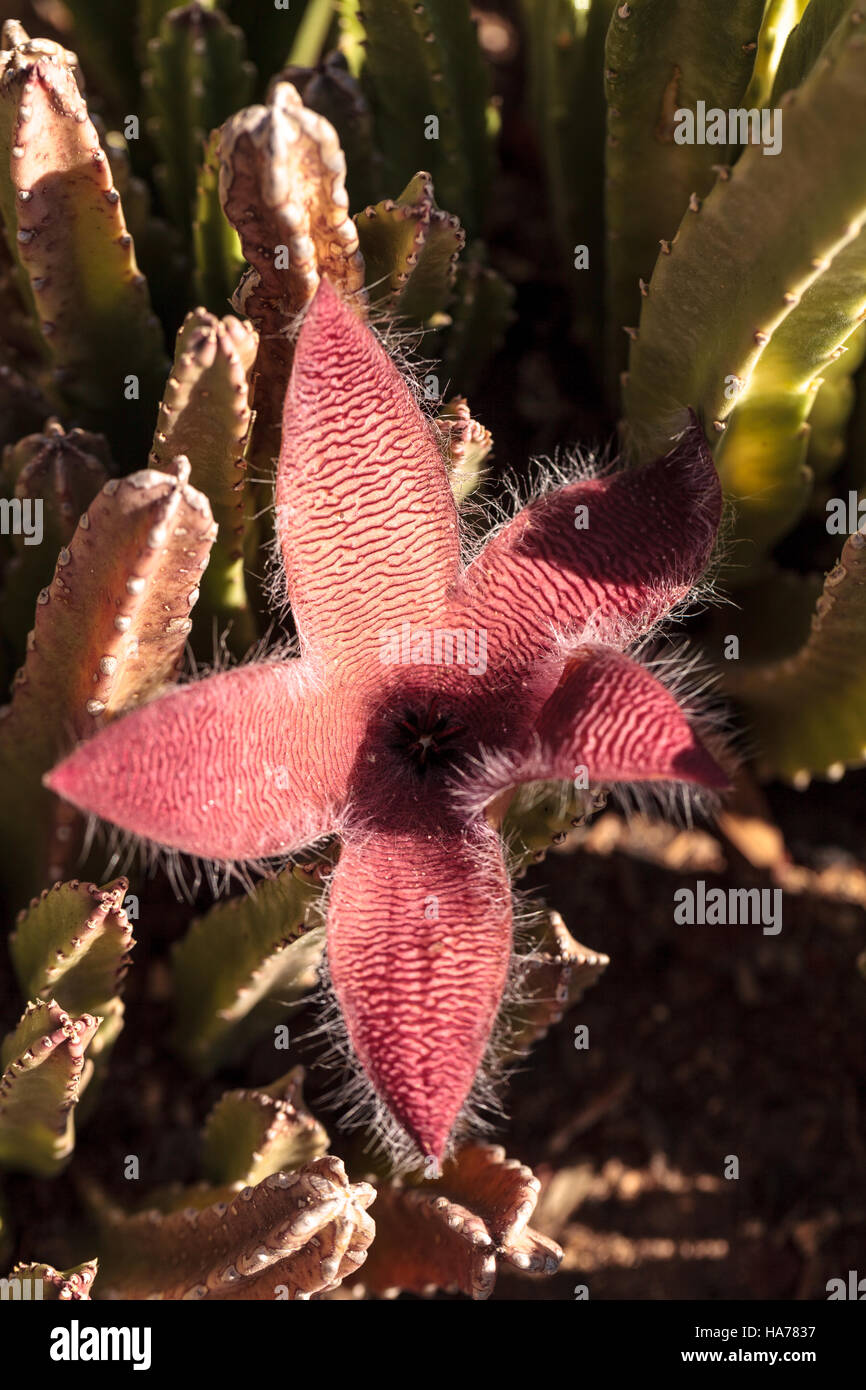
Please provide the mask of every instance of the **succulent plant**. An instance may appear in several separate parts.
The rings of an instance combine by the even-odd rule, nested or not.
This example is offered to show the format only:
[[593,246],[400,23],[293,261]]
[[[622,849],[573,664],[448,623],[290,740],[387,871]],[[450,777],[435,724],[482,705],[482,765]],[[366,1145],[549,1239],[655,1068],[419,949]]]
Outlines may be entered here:
[[[512,879],[571,838],[623,783],[723,789],[730,760],[654,671],[652,641],[708,571],[741,611],[699,616],[691,628],[747,731],[756,775],[807,782],[866,761],[862,529],[839,544],[821,523],[835,493],[857,502],[866,482],[866,173],[866,22],[854,0],[529,1],[473,19],[468,0],[315,0],[288,8],[137,2],[133,12],[72,0],[46,9],[46,38],[6,21],[0,58],[0,501],[5,522],[40,504],[40,543],[20,527],[0,537],[0,672],[11,692],[0,712],[0,901],[13,928],[0,1086],[0,1164],[29,1180],[61,1179],[118,1060],[126,1011],[164,997],[173,1055],[205,1084],[232,1069],[200,1135],[200,1183],[159,1187],[132,1203],[110,1172],[75,1174],[90,1216],[62,1253],[39,1249],[15,1211],[4,1217],[0,1255],[23,1254],[11,1277],[40,1280],[57,1298],[307,1299],[452,1289],[487,1297],[498,1267],[549,1275],[562,1252],[527,1226],[539,1188],[529,1169],[479,1139],[477,1121],[505,1064],[528,1049],[604,970],[608,957],[580,945],[553,909],[513,902]],[[552,287],[564,333],[557,345],[586,434],[621,433],[618,469],[561,459],[525,505],[488,510],[500,463],[490,429],[513,385],[524,436],[554,428],[533,351],[513,378],[490,373],[518,311],[531,314],[536,280]],[[336,1090],[334,1141],[304,1104],[294,1049],[262,1078],[263,1050],[299,1011],[316,1012],[351,1080]],[[678,112],[780,110],[781,148],[675,139]],[[525,152],[534,124],[551,225],[508,204],[514,163],[498,163],[497,132]],[[194,861],[189,907],[172,909],[122,859],[139,845],[149,867],[184,889],[184,856]],[[500,80],[488,27],[527,49],[526,99]],[[145,988],[122,1000],[140,901]],[[389,1136],[400,1173],[363,1147],[372,1134]],[[729,627],[743,644],[740,663],[721,655]]]
[[[119,992],[132,943],[125,878],[100,888],[68,874],[87,847],[83,823],[41,785],[58,756],[173,682],[187,641],[207,657],[214,630],[241,656],[257,638],[265,608],[248,572],[270,540],[267,475],[280,446],[283,400],[295,360],[294,320],[333,284],[365,315],[365,268],[345,192],[345,164],[337,135],[322,112],[333,113],[358,161],[351,184],[370,193],[358,220],[369,258],[369,297],[397,323],[440,329],[455,298],[454,362],[462,352],[470,380],[504,327],[510,297],[477,242],[464,272],[456,264],[465,239],[457,215],[439,210],[430,173],[407,172],[405,193],[389,202],[385,172],[396,153],[373,145],[388,119],[341,61],[304,69],[326,34],[314,17],[280,48],[267,46],[267,104],[238,111],[257,82],[240,31],[212,6],[142,8],[137,54],[124,33],[82,3],[74,5],[75,36],[97,85],[97,116],[85,106],[79,58],[55,39],[31,39],[15,22],[7,24],[0,98],[7,113],[7,175],[0,174],[9,259],[4,274],[9,330],[4,351],[5,491],[46,508],[43,546],[33,551],[16,535],[7,556],[2,628],[12,670],[24,658],[2,726],[0,763],[16,798],[4,800],[5,902],[21,911],[11,946],[19,987],[33,1002],[5,1042],[0,1162],[44,1177],[63,1171],[74,1148],[73,1111],[82,1093],[91,1102],[124,1018]],[[319,1297],[360,1265],[375,1229],[364,1212],[374,1189],[349,1182],[320,1125],[304,1110],[294,1074],[270,1086],[227,1093],[213,1111],[203,1137],[205,1184],[181,1197],[154,1193],[137,1216],[86,1180],[100,1267],[99,1296]],[[324,936],[312,917],[334,852],[286,871],[199,919],[175,949],[176,1043],[195,1066],[210,1070],[243,1051],[316,982]],[[441,402],[437,423],[421,421],[383,352],[360,324],[358,341],[400,400],[391,433],[408,424],[443,507],[475,490],[492,441],[462,398]],[[449,147],[424,151],[471,229],[480,227],[480,190],[470,158],[458,155],[452,123]],[[12,1278],[36,1279],[63,1298],[88,1297],[98,1261],[61,1273],[44,1264],[16,1265]],[[483,68],[470,51],[463,76],[450,78],[455,110],[483,112]],[[514,1046],[542,1027],[550,1008],[533,975],[526,1011],[512,1027]],[[432,51],[423,32],[415,39],[419,61],[444,60],[472,31],[443,12],[443,48]],[[150,273],[155,305],[176,344],[170,371],[132,237]],[[418,1263],[437,1284],[436,1246],[419,1235]],[[293,671],[269,662],[234,673],[244,679]],[[490,157],[483,114],[474,118],[484,159]],[[495,1240],[511,1248],[501,1219]],[[542,1267],[557,1263],[550,1245]]]
[[131,1298],[247,1300],[304,1299],[327,1292],[358,1267],[375,1231],[366,1211],[375,1194],[369,1184],[349,1184],[341,1160],[329,1156],[312,1161],[294,1173],[275,1171],[254,1186],[235,1185],[171,1195],[167,1211],[154,1206],[132,1215],[94,1197],[103,1254],[100,1281],[107,1296]]
[[11,1168],[21,1168],[44,1176],[53,1175],[74,1148],[73,1109],[89,1077],[84,1054],[103,1020],[86,1013],[74,1020],[52,1000],[30,1004],[13,1032],[4,1039],[0,1059],[3,1070],[0,1080],[0,1162]]
[[498,1269],[510,1266],[525,1273],[554,1273],[563,1255],[556,1243],[538,1234],[528,1225],[541,1187],[528,1168],[507,1158],[503,1148],[486,1145],[470,1145],[459,1150],[453,1159],[444,1164],[440,1178],[419,1184],[400,1181],[381,1186],[376,1195],[377,1237],[363,1268],[350,1283],[383,1296],[404,1292],[458,1291],[475,1298],[487,1298],[492,1291]]
[[[505,862],[484,810],[519,784],[575,777],[583,766],[592,782],[672,780],[719,788],[727,781],[663,686],[622,651],[683,597],[709,561],[721,505],[715,471],[696,427],[687,433],[678,451],[635,475],[560,487],[517,516],[461,573],[456,509],[442,457],[404,382],[358,316],[325,279],[311,304],[295,348],[276,483],[276,528],[302,657],[241,666],[154,701],[85,742],[50,773],[46,784],[68,802],[158,845],[226,863],[274,860],[338,833],[343,847],[328,889],[328,967],[352,1047],[380,1099],[422,1152],[441,1160],[481,1063],[502,997],[511,953],[511,911]],[[633,542],[649,522],[654,540],[636,560]]]
[[[700,6],[669,6],[663,0],[595,1],[580,10],[526,0],[527,30],[536,71],[535,100],[552,182],[551,196],[566,245],[589,240],[597,266],[601,250],[591,205],[601,198],[602,171],[590,160],[570,191],[564,190],[562,142],[576,130],[596,129],[606,104],[604,284],[607,396],[614,403],[622,390],[622,441],[632,462],[649,459],[672,445],[693,408],[705,430],[733,516],[723,580],[743,612],[741,667],[724,656],[718,627],[707,632],[706,650],[745,719],[761,777],[782,776],[802,787],[816,774],[835,778],[866,759],[866,707],[857,696],[860,679],[857,643],[834,641],[832,665],[817,664],[809,617],[824,630],[834,625],[832,594],[784,569],[773,550],[806,534],[800,568],[833,570],[833,560],[802,526],[813,500],[846,493],[857,439],[845,440],[855,401],[853,381],[864,351],[866,176],[861,158],[866,64],[861,7],[852,0],[716,0]],[[776,114],[779,147],[769,156],[762,140],[731,141],[715,132],[677,139],[678,112],[695,117],[700,103],[704,112]],[[804,735],[801,710],[817,700],[816,717],[827,731],[820,740]],[[782,652],[773,620],[781,591],[791,612]],[[595,349],[598,325],[580,304],[575,329]],[[837,721],[831,694],[839,689],[850,716]],[[599,36],[606,27],[603,64]]]

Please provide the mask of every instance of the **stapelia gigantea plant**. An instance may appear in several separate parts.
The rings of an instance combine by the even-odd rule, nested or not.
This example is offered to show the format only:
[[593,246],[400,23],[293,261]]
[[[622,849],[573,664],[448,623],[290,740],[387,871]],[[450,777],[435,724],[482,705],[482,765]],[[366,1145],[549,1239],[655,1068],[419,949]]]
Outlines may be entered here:
[[[47,785],[65,800],[160,845],[227,862],[276,859],[337,833],[342,842],[327,905],[328,967],[352,1047],[386,1107],[426,1155],[441,1159],[487,1047],[510,965],[512,929],[509,884],[500,841],[483,812],[520,784],[571,778],[584,766],[592,783],[660,779],[720,787],[725,779],[664,687],[621,651],[683,597],[707,563],[720,515],[719,481],[696,428],[687,433],[679,449],[640,473],[561,487],[522,512],[461,571],[456,509],[436,441],[382,348],[325,279],[308,311],[297,344],[286,403],[276,487],[277,534],[301,646],[301,659],[263,661],[211,677],[148,704],[85,743],[48,775]],[[443,664],[433,646],[442,633],[485,656],[471,665]],[[575,516],[586,507],[588,532],[576,530]]]
[[[261,610],[253,577],[269,546],[269,484],[252,481],[278,451],[296,318],[329,283],[363,315],[367,296],[411,323],[432,321],[452,295],[465,236],[457,216],[439,210],[427,172],[408,179],[403,194],[361,210],[358,227],[348,216],[344,160],[334,128],[297,94],[332,100],[363,133],[365,102],[343,66],[288,69],[299,85],[277,82],[266,103],[231,112],[253,89],[240,31],[204,5],[139,16],[147,55],[142,81],[119,87],[123,33],[97,23],[82,4],[77,31],[101,76],[101,120],[85,105],[77,56],[54,40],[32,39],[14,21],[6,26],[0,86],[7,340],[0,376],[7,440],[3,479],[10,507],[43,504],[44,550],[17,533],[4,555],[3,649],[16,676],[0,728],[3,798],[4,905],[18,916],[9,945],[18,989],[31,1002],[2,1045],[0,1163],[38,1178],[58,1178],[74,1152],[77,1127],[97,1103],[124,1016],[122,994],[139,900],[123,877],[101,887],[70,874],[82,861],[82,821],[41,780],[61,753],[173,682],[187,640],[207,651],[213,621],[244,651],[256,637]],[[491,1146],[464,1143],[432,1171],[369,1183],[352,1179],[302,1102],[299,1068],[274,1082],[227,1093],[209,1115],[203,1136],[202,1183],[152,1192],[140,1211],[111,1192],[112,1163],[99,1159],[99,1182],[79,1173],[90,1217],[85,1231],[73,1201],[67,1226],[71,1260],[99,1249],[97,1296],[242,1299],[319,1297],[356,1273],[377,1235],[364,1283],[370,1291],[451,1287],[486,1297],[500,1262],[527,1272],[552,1272],[561,1252],[528,1226],[539,1186],[528,1170]],[[323,936],[308,914],[322,893],[320,875],[292,864],[248,897],[235,897],[195,922],[174,952],[175,1042],[190,1064],[206,1072],[239,1055],[316,982]],[[577,945],[554,913],[533,920],[523,972],[528,1000],[508,1028],[508,1049],[524,1049],[604,967],[605,959]],[[439,425],[413,423],[438,461],[439,483],[461,497],[476,485],[490,438],[458,397],[442,406]],[[476,249],[463,294],[466,312],[454,315],[454,360],[481,361],[478,336],[494,343],[508,295]],[[158,156],[156,189],[173,226],[152,214],[148,189],[129,167],[135,127],[120,116],[137,91]],[[13,1270],[61,1299],[89,1297],[98,1262],[89,1258],[63,1271],[30,1261]],[[150,288],[168,331],[179,327],[171,374],[136,252],[151,269]],[[0,1243],[30,1249],[40,1236],[2,1211]],[[375,269],[365,293],[360,238]],[[293,55],[302,59],[311,32],[302,25]],[[365,1212],[375,1194],[382,1207],[376,1227]],[[242,318],[223,313],[230,292]]]
[[[31,39],[14,20],[4,30],[0,100],[2,490],[9,517],[43,503],[43,543],[3,535],[0,635],[11,700],[0,723],[0,826],[15,989],[29,1003],[0,1050],[0,1163],[44,1181],[62,1174],[111,1070],[139,901],[145,939],[149,889],[119,877],[99,888],[105,855],[85,841],[81,806],[143,839],[217,863],[267,862],[272,876],[196,917],[172,947],[173,1048],[206,1075],[242,1060],[317,983],[324,951],[347,1042],[382,1113],[429,1162],[397,1179],[348,1149],[345,1166],[301,1098],[301,1070],[225,1092],[204,1123],[198,1184],[155,1191],[134,1211],[107,1163],[79,1172],[90,1224],[70,1218],[69,1269],[19,1265],[58,1297],[309,1298],[361,1279],[369,1292],[451,1286],[485,1297],[499,1265],[550,1273],[560,1252],[527,1226],[539,1185],[526,1168],[461,1134],[488,1063],[526,1049],[599,974],[607,959],[577,944],[555,913],[538,909],[512,941],[510,877],[604,801],[601,783],[655,778],[717,787],[725,778],[671,697],[630,651],[685,596],[711,557],[723,488],[734,504],[718,587],[736,591],[745,661],[721,674],[750,728],[759,771],[806,780],[864,757],[862,535],[852,534],[826,581],[779,569],[779,539],[823,565],[828,541],[809,551],[808,509],[862,481],[863,393],[854,383],[864,339],[864,20],[850,0],[713,0],[695,7],[650,0],[522,0],[520,40],[528,52],[531,110],[505,110],[505,120],[534,120],[559,252],[545,270],[575,293],[574,341],[587,352],[587,399],[601,429],[621,410],[626,472],[553,486],[461,561],[465,499],[479,487],[492,442],[462,396],[441,400],[439,380],[472,395],[510,319],[513,291],[497,268],[495,133],[503,116],[464,0],[369,0],[259,8],[245,35],[246,5],[140,3],[134,12],[71,0],[72,31]],[[675,143],[673,114],[702,100],[706,106],[782,106],[782,152]],[[212,660],[214,632],[241,658],[268,630],[266,565],[275,540],[299,644],[172,690],[186,646]],[[409,328],[432,366],[421,382],[426,417],[375,332],[392,345]],[[0,1239],[38,1260],[38,1236],[0,1206]],[[434,660],[437,633],[474,650],[473,666]],[[719,660],[722,630],[708,619],[700,630],[708,658]],[[587,243],[592,273],[576,272],[578,243]]]

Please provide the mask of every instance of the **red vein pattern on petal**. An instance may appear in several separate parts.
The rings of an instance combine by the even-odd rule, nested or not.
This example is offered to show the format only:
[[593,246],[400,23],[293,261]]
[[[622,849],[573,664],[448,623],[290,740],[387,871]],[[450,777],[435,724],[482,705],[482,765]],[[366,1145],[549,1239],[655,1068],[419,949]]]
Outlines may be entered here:
[[680,780],[719,790],[728,785],[728,778],[700,742],[672,694],[651,673],[628,656],[600,645],[585,645],[571,657],[558,686],[544,706],[536,724],[537,746],[522,768],[520,780],[572,779],[580,766],[587,767],[590,781]]
[[310,683],[309,674],[299,662],[244,666],[176,690],[116,721],[78,748],[47,776],[46,785],[76,806],[161,845],[219,861],[259,859],[290,852],[333,830],[343,801],[357,727],[352,703],[334,694],[326,701]]
[[456,510],[439,450],[402,377],[375,338],[326,280],[321,283],[299,336],[285,407],[283,437],[276,487],[277,524],[290,597],[304,652],[371,685],[382,679],[379,654],[387,632],[406,620],[421,624],[438,608],[458,575],[459,549]]
[[501,999],[511,952],[511,904],[508,880],[497,835],[481,824],[462,834],[457,826],[430,825],[415,833],[373,831],[348,837],[334,876],[328,916],[328,957],[331,976],[354,1049],[375,1088],[392,1113],[425,1153],[440,1157],[477,1073]]
[[504,530],[492,539],[466,573],[454,606],[466,621],[486,631],[491,667],[522,665],[550,647],[554,631],[580,633],[590,621],[598,623],[597,637],[621,644],[624,631],[631,639],[650,628],[686,595],[708,565],[721,517],[721,493],[716,471],[701,428],[693,415],[691,425],[672,452],[642,469],[565,486],[528,505]]

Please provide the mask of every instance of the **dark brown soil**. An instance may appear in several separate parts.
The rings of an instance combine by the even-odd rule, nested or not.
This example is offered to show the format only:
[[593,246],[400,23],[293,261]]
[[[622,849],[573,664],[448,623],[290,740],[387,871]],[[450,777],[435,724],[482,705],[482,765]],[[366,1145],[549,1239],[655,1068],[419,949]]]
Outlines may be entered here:
[[[866,985],[857,963],[866,946],[866,864],[861,807],[866,778],[859,773],[841,787],[816,786],[806,795],[779,791],[772,800],[804,870],[781,869],[776,879],[747,865],[731,847],[700,834],[670,841],[640,825],[605,837],[630,843],[637,854],[614,850],[551,856],[534,874],[582,942],[612,956],[606,976],[540,1045],[512,1090],[513,1117],[504,1142],[547,1182],[535,1224],[564,1244],[562,1271],[550,1280],[501,1279],[496,1298],[574,1298],[576,1284],[587,1284],[591,1298],[826,1299],[826,1282],[866,1263],[866,1072],[863,1055]],[[784,885],[782,932],[765,937],[760,927],[674,925],[674,893],[700,877],[711,887]],[[573,1028],[578,1021],[589,1026],[589,1051],[574,1051]],[[739,1159],[739,1179],[724,1178],[730,1155]],[[707,871],[719,855],[726,861],[720,874]]]

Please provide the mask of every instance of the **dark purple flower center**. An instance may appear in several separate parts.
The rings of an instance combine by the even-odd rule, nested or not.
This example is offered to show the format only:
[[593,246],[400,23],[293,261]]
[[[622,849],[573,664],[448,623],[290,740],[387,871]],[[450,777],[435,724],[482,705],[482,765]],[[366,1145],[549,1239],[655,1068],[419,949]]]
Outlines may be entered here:
[[418,774],[424,775],[435,770],[453,766],[460,754],[467,730],[461,718],[436,694],[424,700],[398,709],[391,718],[391,744]]

